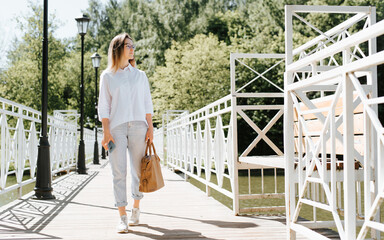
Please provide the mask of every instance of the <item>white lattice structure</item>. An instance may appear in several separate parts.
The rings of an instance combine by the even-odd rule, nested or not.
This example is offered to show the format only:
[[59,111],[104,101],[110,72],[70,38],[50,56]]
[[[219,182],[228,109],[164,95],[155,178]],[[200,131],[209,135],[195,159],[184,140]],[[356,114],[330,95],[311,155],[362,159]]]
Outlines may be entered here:
[[[188,115],[183,115],[167,124],[167,162],[168,166],[181,171],[187,175],[196,179],[203,183],[207,186],[207,192],[209,192],[209,186],[231,198],[232,193],[222,187],[224,179],[231,180],[231,170],[228,174],[224,172],[225,168],[231,169],[232,161],[228,158],[232,155],[227,152],[231,149],[231,140],[230,127],[228,114],[230,114],[230,96],[227,96],[199,110]],[[210,180],[212,171],[217,175],[217,184],[212,183]],[[205,171],[205,177],[201,177],[202,169]],[[228,115],[223,124],[222,116]],[[223,129],[227,129],[229,133],[225,134]],[[196,168],[196,175],[194,171]]]
[[[274,211],[283,211],[285,207],[283,205],[269,206],[262,206],[240,207],[240,200],[271,199],[284,199],[284,193],[277,190],[277,168],[284,168],[284,164],[283,151],[267,135],[270,130],[277,127],[277,122],[282,118],[284,106],[282,100],[284,95],[282,87],[275,80],[279,77],[274,74],[269,78],[266,76],[274,69],[284,63],[285,54],[258,54],[232,53],[230,59],[231,73],[232,123],[233,135],[232,158],[235,159],[234,168],[234,185],[233,204],[235,213],[265,212]],[[242,137],[238,133],[239,120],[243,120],[257,135],[249,144],[242,153],[239,153],[239,147],[238,140]],[[239,193],[238,170],[247,170],[248,188],[247,193]],[[273,116],[268,123],[263,126],[259,123],[254,122],[249,115],[257,114],[260,115],[264,112],[273,112]],[[261,182],[255,184],[261,188],[261,193],[252,193],[251,169],[256,169],[260,171],[261,177]],[[273,169],[274,178],[273,178],[274,191],[265,191],[264,169]],[[273,155],[259,154],[251,154],[251,151],[256,148],[262,140],[273,150]],[[256,75],[253,79],[247,79],[240,81],[240,74],[245,70],[250,71]],[[260,61],[269,61],[270,66],[261,72],[254,70]],[[258,84],[265,82],[276,91],[263,92],[258,85]],[[274,100],[267,104],[249,104],[247,101],[252,100]],[[251,66],[252,61],[254,61],[253,65]],[[263,66],[267,65],[264,62]],[[252,85],[257,87],[252,88]]]
[[[95,131],[90,129],[84,128],[84,134],[85,154],[85,160],[86,164],[91,163],[89,162],[93,161],[94,155],[95,133]],[[98,148],[99,154],[100,157],[101,155],[102,150],[101,141],[103,137],[102,131],[98,131],[98,143],[100,144]],[[78,144],[77,147],[78,149]],[[76,157],[77,159],[77,154]]]
[[[47,119],[51,119],[51,124],[48,123],[48,132],[50,147],[50,154],[51,168],[57,172],[66,170],[68,171],[71,166],[75,166],[77,157],[77,149],[76,151],[77,143],[77,117],[78,115],[76,110],[70,110],[66,111],[54,111],[54,116]],[[39,140],[37,137],[37,146],[39,145]],[[40,133],[38,130],[37,135],[39,138]],[[40,119],[38,122],[36,120],[35,124],[40,123]]]
[[[167,112],[163,122],[166,144],[165,158],[167,159],[167,165],[174,169],[182,171],[188,176],[198,180],[206,186],[206,192],[209,196],[211,188],[225,195],[233,200],[234,214],[275,210],[284,210],[285,206],[251,207],[240,207],[240,200],[275,198],[284,198],[284,193],[277,193],[276,168],[284,167],[283,153],[266,135],[283,114],[283,104],[255,105],[237,105],[237,99],[262,98],[283,98],[282,88],[278,86],[264,75],[284,61],[284,54],[231,54],[230,60],[231,70],[231,94],[212,103],[190,114],[186,112]],[[238,116],[242,118],[258,135],[249,145],[239,158],[237,142],[238,138],[237,129]],[[262,110],[276,111],[276,115],[266,127],[260,129],[244,111],[264,111]],[[276,153],[277,159],[264,156],[253,156],[249,154],[261,140],[266,141]],[[277,92],[251,93],[245,89],[257,80],[267,81],[277,88]],[[236,81],[236,64],[244,66],[258,76],[253,79],[248,79],[241,87]],[[251,59],[272,59],[277,61],[260,74],[245,61]],[[275,192],[264,192],[264,168],[274,168]],[[262,194],[251,193],[251,169],[259,169],[261,173],[261,184]],[[244,194],[239,193],[238,173],[240,169],[248,171],[248,193]],[[155,137],[155,144],[161,145],[159,138],[163,130],[159,129]],[[169,121],[169,116],[178,116],[175,120]],[[224,186],[224,182],[230,183],[230,188]],[[216,178],[210,178],[215,174]]]
[[[349,240],[356,239],[365,239],[369,228],[372,239],[380,239],[380,231],[384,232],[384,225],[380,220],[379,210],[384,197],[384,129],[378,118],[377,106],[384,103],[384,97],[377,97],[377,65],[384,64],[384,51],[376,53],[376,37],[384,34],[384,20],[376,24],[376,13],[374,7],[308,6],[285,6],[286,42],[286,67],[284,92],[285,96],[284,130],[285,138],[284,144],[286,167],[286,195],[288,239],[295,239],[296,232],[303,233],[311,239],[328,239],[316,232],[315,228],[336,228],[341,239]],[[350,18],[325,32],[320,30],[304,18],[305,14],[328,13],[350,14]],[[320,35],[294,49],[293,45],[294,31],[296,22],[302,22]],[[304,205],[312,206],[313,210],[312,218],[302,222],[298,218]],[[319,220],[316,214],[320,210],[329,213],[331,219]],[[363,227],[356,233],[359,226]]]
[[162,116],[162,127],[155,129],[154,134],[154,143],[157,153],[161,160],[164,165],[167,165],[167,160],[166,151],[168,143],[167,144],[167,139],[166,135],[168,123],[175,119],[176,118],[187,115],[190,112],[186,110],[167,110]]
[[[5,99],[0,98],[0,195],[15,189],[19,189],[19,197],[21,197],[21,192],[22,186],[36,181],[35,174],[40,132],[41,112]],[[67,171],[76,165],[78,148],[77,119],[78,115],[76,111],[54,111],[54,116],[48,116],[48,134],[50,146],[50,155],[52,175],[62,171]],[[93,159],[94,132],[85,128],[86,159]],[[13,185],[7,186],[7,179],[10,174],[15,174],[17,183]],[[29,169],[30,178],[23,181],[23,177]],[[98,134],[101,140],[102,135]]]
[[163,164],[165,164],[164,161],[165,161],[164,156],[164,151],[163,151],[165,146],[164,145],[164,138],[165,136],[163,127],[156,129],[154,129],[154,137],[153,141],[156,151],[157,154],[160,158],[162,162],[163,160]]

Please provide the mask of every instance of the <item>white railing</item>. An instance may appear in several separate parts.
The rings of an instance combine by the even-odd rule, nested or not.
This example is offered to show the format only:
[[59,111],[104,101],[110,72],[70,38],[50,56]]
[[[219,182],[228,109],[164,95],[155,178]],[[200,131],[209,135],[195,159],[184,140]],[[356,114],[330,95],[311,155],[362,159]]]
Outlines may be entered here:
[[[95,131],[90,129],[84,128],[84,134],[85,154],[85,158],[86,164],[91,162],[92,160],[93,162],[94,154],[95,134]],[[102,150],[101,142],[103,137],[102,131],[100,130],[98,130],[98,135],[97,137],[99,146],[98,147],[99,156],[101,156]]]
[[[0,195],[15,189],[19,189],[19,197],[21,197],[21,190],[24,185],[29,184],[35,181],[36,166],[41,122],[41,113],[31,108],[16,103],[0,97]],[[69,171],[72,167],[76,166],[78,149],[77,118],[78,114],[74,111],[54,111],[54,116],[48,116],[48,134],[50,146],[50,155],[52,175],[64,171]],[[86,159],[93,158],[94,132],[85,128]],[[10,175],[16,175],[16,184],[11,185],[6,181]],[[27,180],[22,179],[28,174]],[[99,133],[99,140],[103,136]]]
[[[233,184],[232,166],[233,162],[230,158],[232,157],[231,150],[233,149],[231,138],[232,137],[230,125],[231,99],[229,95],[201,109],[170,122],[167,126],[167,165],[181,171],[203,183],[207,186],[207,192],[209,192],[209,187],[214,189],[227,196],[232,198],[232,191],[223,188],[223,183],[225,179]],[[211,183],[211,175],[213,172],[216,176],[216,180]],[[228,168],[228,172],[224,171]]]
[[155,147],[157,155],[159,156],[164,165],[167,164],[165,163],[166,159],[164,159],[164,148],[167,146],[164,146],[164,139],[165,135],[164,134],[164,130],[162,126],[161,128],[155,129],[154,132],[154,140],[153,140]]
[[[233,210],[235,214],[243,213],[269,211],[279,211],[286,210],[282,201],[282,206],[240,207],[240,201],[244,200],[276,198],[284,198],[284,192],[277,192],[277,168],[283,168],[283,153],[266,134],[272,129],[281,117],[283,112],[283,104],[273,104],[255,105],[249,104],[237,105],[237,99],[251,99],[278,98],[282,99],[283,95],[281,87],[274,83],[275,79],[267,79],[266,74],[284,61],[284,54],[231,54],[231,94],[212,103],[190,114],[179,110],[171,110],[163,115],[163,129],[159,129],[155,134],[155,143],[159,148],[164,147],[164,157],[168,166],[183,173],[187,176],[194,178],[206,186],[206,192],[209,196],[211,188],[232,199],[233,203]],[[238,137],[237,128],[239,118],[244,121],[258,134],[243,152],[238,155]],[[246,113],[256,111],[275,111],[275,115],[265,127],[259,128]],[[254,156],[249,153],[263,140],[268,144],[278,157],[272,160],[269,156]],[[277,92],[267,92],[252,93],[245,91],[256,81],[266,81],[276,87]],[[250,80],[243,79],[243,85],[236,84],[236,74],[237,68],[236,63],[257,74],[257,77]],[[260,74],[252,68],[248,60],[261,60],[272,59],[273,65]],[[274,192],[264,191],[264,170],[269,168],[274,169]],[[240,171],[247,172],[248,191],[240,194],[238,176]],[[257,188],[261,189],[260,193],[253,193],[255,172],[250,169],[257,169],[260,176],[260,183],[256,183]],[[170,121],[170,116],[177,117]],[[163,143],[161,139],[166,139]]]
[[[380,219],[380,205],[384,199],[384,149],[384,131],[378,117],[377,106],[384,103],[383,97],[377,97],[377,66],[384,63],[384,50],[376,54],[376,37],[384,35],[384,21],[375,24],[376,13],[374,7],[302,6],[286,6],[286,53],[284,133],[286,170],[286,195],[288,239],[296,239],[296,232],[303,233],[312,239],[328,239],[313,229],[320,228],[336,228],[342,240],[365,239],[369,230],[371,239],[380,239],[380,232],[384,232],[384,225]],[[300,13],[310,14],[315,12],[354,14],[350,19],[323,33],[302,17]],[[293,50],[293,18],[299,19],[321,35]],[[312,212],[309,221],[299,221],[299,216],[305,213],[305,206],[311,206]],[[319,216],[321,211],[329,213],[325,216]]]
[[[77,113],[74,109],[69,111],[54,111],[54,116],[48,118],[51,120],[51,124],[48,123],[48,134],[50,146],[50,157],[52,173],[54,174],[58,172],[64,171],[68,171],[71,167],[76,165],[77,155],[77,146],[78,148],[77,139]],[[31,147],[28,151],[36,151],[39,143],[40,130],[34,133],[36,134],[32,134],[30,138],[33,136],[37,136],[36,141]],[[40,114],[38,121],[35,121],[35,125],[40,124]],[[34,176],[32,173],[30,176]],[[36,150],[34,149],[36,146]],[[37,161],[37,154],[36,159]]]
[[[282,132],[283,100],[283,90],[282,88],[283,76],[278,74],[277,67],[284,67],[284,54],[263,54],[241,53],[232,53],[230,57],[231,81],[232,112],[233,132],[233,159],[237,159],[234,163],[234,190],[233,199],[234,213],[267,212],[278,211],[280,212],[285,210],[284,201],[284,189],[278,189],[279,183],[282,182],[281,176],[278,176],[278,169],[284,168],[284,161],[282,148],[277,142],[278,138],[282,136],[271,131]],[[239,127],[251,127],[249,134],[242,132],[242,134],[250,135],[252,131],[257,134],[253,140],[247,143],[242,140],[242,148],[246,147],[240,154],[239,150],[241,137],[239,129]],[[253,79],[243,79],[242,75],[247,71],[249,71],[256,75]],[[261,142],[267,143],[260,152],[251,154],[252,150],[257,149]],[[241,179],[246,177],[247,183],[240,183],[240,173],[243,172]],[[256,116],[261,119],[264,114],[264,121],[254,119],[250,116]],[[241,200],[248,201],[247,206],[241,206]],[[262,72],[255,71],[255,68],[260,69],[260,65],[264,67]],[[240,191],[240,187],[247,189],[246,191]],[[267,173],[272,171],[271,176],[267,176]],[[249,203],[250,199],[254,203]],[[240,125],[241,120],[244,124]],[[244,177],[244,170],[246,174]]]
[[166,136],[168,123],[177,118],[188,115],[189,111],[185,110],[167,110],[162,116],[162,127],[158,129],[155,129],[154,134],[154,144],[156,148],[156,150],[161,160],[164,165],[167,165],[167,157],[166,153],[167,149],[167,138]]

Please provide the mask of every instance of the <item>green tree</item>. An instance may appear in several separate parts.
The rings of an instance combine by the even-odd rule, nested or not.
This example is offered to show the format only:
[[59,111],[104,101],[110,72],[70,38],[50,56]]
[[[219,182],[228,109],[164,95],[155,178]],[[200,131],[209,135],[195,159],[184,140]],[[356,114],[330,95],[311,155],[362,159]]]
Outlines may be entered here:
[[[1,96],[11,100],[28,106],[37,109],[41,109],[41,82],[42,48],[42,38],[43,28],[42,24],[43,10],[41,6],[30,2],[29,4],[31,11],[29,15],[18,19],[18,27],[25,33],[21,40],[14,42],[13,49],[9,52],[8,57],[10,67],[2,73],[2,82],[0,86]],[[49,76],[48,74],[49,82],[48,89],[49,105],[48,107],[50,112],[55,109],[65,109],[66,107],[61,97],[62,93],[61,90],[64,83],[60,79],[60,75],[63,67],[60,61],[67,55],[66,46],[62,42],[54,38],[53,34],[57,27],[51,24],[49,26]],[[51,16],[49,23],[55,22],[53,16]]]
[[161,114],[166,110],[171,109],[180,109],[194,111],[228,94],[230,89],[229,76],[229,49],[224,42],[219,41],[217,37],[212,35],[197,35],[188,42],[182,43],[174,42],[171,47],[165,52],[166,66],[158,66],[152,80],[154,90],[152,94],[157,121],[160,121]]
[[[377,21],[383,19],[384,9],[384,2],[377,0],[280,0],[172,0],[168,1],[110,0],[105,6],[98,0],[89,0],[89,7],[85,12],[91,17],[91,24],[85,40],[85,57],[86,117],[93,119],[94,73],[89,56],[97,50],[103,57],[101,71],[106,67],[108,46],[113,37],[122,32],[127,32],[135,39],[137,66],[146,72],[153,84],[154,102],[158,113],[167,109],[181,109],[196,110],[229,93],[229,52],[284,53],[284,4],[336,5],[372,5],[377,7]],[[14,47],[9,53],[9,68],[0,73],[0,82],[1,96],[38,109],[40,105],[41,53],[42,27],[42,6],[30,3],[31,13],[27,16],[20,19],[20,27],[25,34],[22,40],[14,43]],[[58,109],[79,109],[80,59],[80,41],[78,36],[65,40],[58,40],[53,37],[56,26],[50,24],[49,47],[49,110]],[[303,14],[302,16],[322,30],[339,23],[349,16],[337,14]],[[300,34],[295,35],[294,44],[298,46],[314,36],[316,32],[299,25],[295,30]],[[261,82],[246,89],[250,91],[271,91],[270,85]],[[239,82],[254,78],[253,73],[244,71],[238,75]],[[269,65],[268,61],[259,61],[254,67],[260,71]],[[276,82],[283,84],[282,73],[284,68],[278,68]],[[384,49],[384,41],[378,39],[378,50]],[[379,82],[380,95],[384,95],[384,85]],[[379,68],[379,79],[384,71]],[[206,79],[208,84],[202,84],[202,79]],[[260,102],[249,102],[256,104]]]
[[212,32],[206,30],[209,23],[210,16],[232,9],[241,4],[236,1],[218,0],[189,0],[149,1],[127,0],[119,2],[115,0],[111,0],[103,7],[99,4],[97,0],[92,0],[89,7],[86,12],[90,15],[91,19],[98,18],[97,22],[91,24],[91,31],[90,36],[94,36],[101,53],[106,54],[111,40],[114,36],[122,32],[128,32],[133,38],[137,47],[136,52],[136,58],[140,68],[146,71],[148,76],[152,76],[157,66],[164,66],[165,62],[165,51],[170,48],[173,41],[180,42],[185,42],[192,38],[197,34]]

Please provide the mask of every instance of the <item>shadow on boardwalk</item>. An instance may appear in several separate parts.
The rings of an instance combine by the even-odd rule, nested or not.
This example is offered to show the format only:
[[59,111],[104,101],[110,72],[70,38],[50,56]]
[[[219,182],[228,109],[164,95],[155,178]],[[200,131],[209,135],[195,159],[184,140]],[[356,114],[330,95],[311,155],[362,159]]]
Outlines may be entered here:
[[[72,240],[99,239],[122,239],[126,240],[153,239],[208,239],[212,240],[235,239],[285,239],[286,228],[284,224],[271,217],[259,218],[251,216],[234,216],[232,211],[181,178],[167,169],[163,171],[166,186],[160,190],[150,194],[146,194],[141,203],[142,214],[140,218],[141,224],[130,228],[129,234],[117,234],[115,229],[118,219],[118,213],[114,205],[111,170],[106,161],[102,161],[103,165],[91,165],[87,175],[70,174],[64,178],[58,180],[53,184],[54,194],[57,199],[50,201],[33,200],[32,193],[1,208],[0,209],[0,239],[68,239]],[[307,239],[301,235],[298,239]],[[128,178],[127,187],[131,185]]]
[[30,193],[23,197],[23,199],[17,200],[3,207],[0,213],[0,239],[4,240],[7,239],[62,239],[58,237],[42,233],[41,232],[75,197],[91,180],[97,176],[98,172],[92,172],[87,175],[80,175],[72,173],[57,180],[53,186],[56,199],[52,200],[38,200],[33,198],[33,192]]

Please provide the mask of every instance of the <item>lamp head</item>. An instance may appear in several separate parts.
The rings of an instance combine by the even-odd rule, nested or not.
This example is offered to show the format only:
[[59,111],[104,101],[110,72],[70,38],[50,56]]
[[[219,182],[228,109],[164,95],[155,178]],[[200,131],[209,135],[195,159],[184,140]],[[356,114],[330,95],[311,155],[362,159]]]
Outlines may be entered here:
[[79,17],[75,18],[76,22],[77,20],[78,33],[81,35],[85,35],[87,32],[88,27],[90,20],[90,18],[85,14],[84,14]]
[[94,68],[99,68],[100,66],[101,57],[97,52],[95,53],[91,56],[92,62]]

